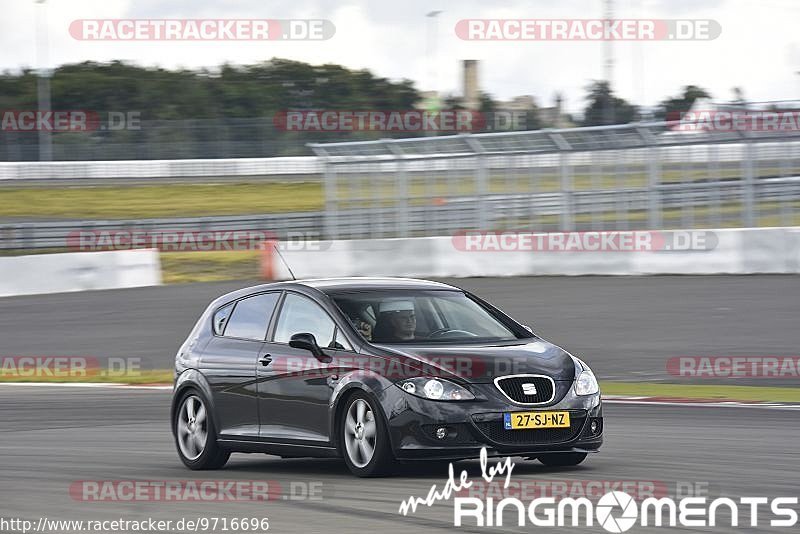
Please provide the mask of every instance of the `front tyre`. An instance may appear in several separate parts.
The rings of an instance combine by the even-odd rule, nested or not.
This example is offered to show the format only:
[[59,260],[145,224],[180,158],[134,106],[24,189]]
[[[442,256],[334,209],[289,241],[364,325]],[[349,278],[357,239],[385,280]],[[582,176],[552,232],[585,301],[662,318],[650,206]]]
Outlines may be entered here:
[[230,457],[230,452],[219,447],[216,433],[210,413],[201,395],[196,390],[189,390],[183,395],[173,421],[173,431],[179,456],[183,463],[192,470],[202,470],[217,469],[223,467]]
[[360,477],[375,477],[387,474],[393,466],[394,460],[386,426],[377,404],[372,398],[362,392],[357,392],[348,399],[340,421],[340,446],[345,462],[352,473]]
[[543,454],[538,457],[539,461],[545,465],[551,467],[562,467],[575,466],[583,462],[587,458],[587,453],[580,453],[570,452],[568,453],[559,453]]

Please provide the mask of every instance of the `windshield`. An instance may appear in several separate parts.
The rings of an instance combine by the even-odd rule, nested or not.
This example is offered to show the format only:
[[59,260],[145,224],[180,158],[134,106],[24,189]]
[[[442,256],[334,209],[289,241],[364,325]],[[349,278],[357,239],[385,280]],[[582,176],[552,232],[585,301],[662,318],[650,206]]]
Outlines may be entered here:
[[518,339],[515,334],[479,304],[460,291],[381,290],[334,294],[332,298],[366,340],[376,343],[465,342],[502,341]]

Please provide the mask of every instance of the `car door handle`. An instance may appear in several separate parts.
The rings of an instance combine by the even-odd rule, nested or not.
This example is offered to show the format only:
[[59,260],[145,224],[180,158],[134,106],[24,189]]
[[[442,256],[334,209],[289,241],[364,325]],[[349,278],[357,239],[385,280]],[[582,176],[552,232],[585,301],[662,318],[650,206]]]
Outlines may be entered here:
[[262,366],[268,366],[272,361],[271,355],[268,354],[264,356],[258,361],[260,362]]

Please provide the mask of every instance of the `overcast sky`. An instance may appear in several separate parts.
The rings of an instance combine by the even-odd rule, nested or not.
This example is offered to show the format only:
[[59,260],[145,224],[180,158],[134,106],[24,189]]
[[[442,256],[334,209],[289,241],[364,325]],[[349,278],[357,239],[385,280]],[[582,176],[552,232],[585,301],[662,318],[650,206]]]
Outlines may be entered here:
[[[226,62],[252,64],[275,56],[313,63],[337,63],[352,68],[365,68],[391,79],[411,78],[422,91],[435,85],[440,91],[461,94],[460,59],[480,59],[480,88],[500,99],[529,94],[536,97],[540,105],[551,105],[555,91],[562,91],[568,111],[581,110],[586,83],[603,75],[603,45],[599,42],[483,42],[459,40],[454,31],[455,23],[461,19],[528,18],[544,19],[603,18],[603,0],[524,0],[503,2],[490,0],[386,0],[46,0],[49,66],[78,61],[123,59],[144,65],[210,67]],[[720,23],[723,33],[714,41],[670,42],[615,42],[614,86],[619,95],[638,104],[652,105],[677,92],[685,84],[697,84],[709,90],[717,100],[731,100],[733,86],[741,86],[748,101],[800,99],[800,0],[615,0],[615,18],[650,18],[714,19]],[[324,42],[90,42],[73,40],[68,31],[71,21],[83,18],[222,18],[329,19],[337,26],[334,38]],[[0,70],[36,65],[35,0],[0,0]],[[434,8],[442,11],[437,24],[433,70],[426,59],[428,24],[425,14]]]

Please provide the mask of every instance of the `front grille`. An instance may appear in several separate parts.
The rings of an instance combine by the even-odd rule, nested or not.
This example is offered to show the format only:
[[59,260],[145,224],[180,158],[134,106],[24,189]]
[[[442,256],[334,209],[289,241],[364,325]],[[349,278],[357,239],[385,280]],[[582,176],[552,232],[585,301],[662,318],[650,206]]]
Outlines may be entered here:
[[496,387],[514,402],[522,404],[541,404],[549,402],[554,398],[554,394],[555,382],[550,378],[545,376],[535,375],[515,375],[517,376],[500,377],[494,380]]
[[570,428],[556,428],[513,430],[505,430],[502,414],[498,414],[498,418],[488,421],[475,421],[475,425],[484,436],[493,442],[508,445],[547,445],[567,442],[575,439],[583,426],[586,419],[586,411],[574,411],[570,412]]

